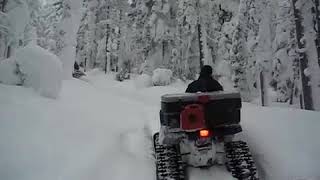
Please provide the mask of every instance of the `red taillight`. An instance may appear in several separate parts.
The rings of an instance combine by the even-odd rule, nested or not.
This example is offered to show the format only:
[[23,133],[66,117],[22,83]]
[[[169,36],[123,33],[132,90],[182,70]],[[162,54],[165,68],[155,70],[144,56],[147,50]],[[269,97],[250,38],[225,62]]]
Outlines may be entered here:
[[210,131],[205,129],[199,131],[199,135],[201,138],[205,138],[210,136]]

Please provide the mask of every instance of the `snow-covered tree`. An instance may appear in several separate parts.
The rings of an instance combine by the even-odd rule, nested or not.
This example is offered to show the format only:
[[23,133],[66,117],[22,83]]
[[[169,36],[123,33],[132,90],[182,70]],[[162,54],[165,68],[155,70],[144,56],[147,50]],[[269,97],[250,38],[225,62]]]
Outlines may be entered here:
[[[107,72],[116,70],[120,81],[130,73],[143,73],[151,75],[154,69],[159,68],[171,69],[174,78],[187,79],[195,79],[202,64],[212,65],[214,69],[214,76],[228,89],[234,88],[241,92],[243,99],[247,101],[256,100],[260,96],[264,105],[272,105],[272,101],[298,105],[300,95],[304,94],[304,103],[309,102],[307,95],[313,102],[314,106],[318,106],[314,99],[319,93],[319,44],[319,0],[314,0],[306,2],[302,0],[268,0],[264,1],[254,0],[225,1],[209,0],[182,0],[178,1],[166,0],[83,0],[85,12],[81,19],[81,24],[77,34],[77,61],[86,68],[99,68]],[[63,33],[55,41],[58,49],[65,46],[64,31],[53,31]],[[304,67],[299,59],[301,55],[306,56],[308,64]],[[306,91],[308,83],[312,85],[310,92]],[[305,81],[306,77],[311,80]]]
[[[313,0],[313,4],[312,5],[311,10],[313,17],[313,26],[314,32],[311,33],[314,33],[310,36],[315,36],[315,38],[313,46],[315,46],[317,54],[317,56],[314,55],[313,58],[312,63],[311,61],[312,80],[314,84],[312,88],[313,88],[313,91],[314,107],[316,110],[320,110],[320,101],[318,97],[320,93],[320,77],[319,79],[320,73],[320,1],[318,0]],[[310,24],[311,23],[309,18],[309,26]],[[309,12],[307,11],[309,14],[310,12],[309,10]]]
[[137,0],[132,2],[128,11],[128,30],[130,31],[127,35],[127,41],[129,48],[129,54],[131,54],[133,67],[138,73],[144,73],[151,74],[151,70],[143,69],[144,68],[140,69],[144,62],[145,63],[146,63],[146,59],[150,53],[152,44],[151,43],[151,27],[148,23],[148,17],[149,19],[148,12],[148,8],[144,0]]
[[246,101],[250,101],[252,97],[250,95],[250,90],[248,85],[248,81],[247,74],[246,70],[248,62],[248,52],[247,45],[246,47],[248,28],[247,30],[248,18],[248,13],[247,13],[249,9],[248,2],[251,0],[241,0],[239,6],[238,23],[235,30],[232,40],[233,41],[231,53],[231,57],[232,75],[232,79],[234,83],[234,87],[241,92],[242,96],[242,98]]
[[273,54],[272,43],[273,26],[272,21],[273,18],[272,7],[271,1],[265,1],[263,4],[264,8],[262,12],[264,17],[261,21],[259,29],[258,45],[257,50],[257,66],[259,74],[258,73],[259,79],[259,84],[261,95],[261,101],[262,105],[269,105],[269,97],[268,93],[270,77],[271,72],[270,71],[270,66],[271,68]]
[[81,15],[81,11],[82,2],[80,1],[62,0],[64,1],[57,2],[61,4],[62,12],[62,18],[59,24],[58,25],[58,30],[59,34],[63,37],[63,41],[61,45],[61,50],[58,54],[63,64],[64,72],[64,77],[66,78],[70,78],[72,74],[76,51],[76,37],[80,22]]
[[[201,16],[202,30],[205,30],[207,43],[203,43],[205,45],[207,44],[207,48],[203,48],[208,52],[204,52],[205,56],[205,64],[212,65],[214,70],[214,76],[224,85],[226,89],[232,89],[231,73],[231,67],[230,63],[231,58],[232,40],[235,29],[237,23],[238,3],[232,5],[228,4],[231,2],[220,1],[216,1],[212,0],[205,5],[205,9],[209,8],[204,15]],[[203,12],[203,10],[200,11]]]
[[259,38],[260,34],[259,33],[261,29],[260,26],[262,22],[263,17],[265,17],[261,13],[265,7],[262,1],[248,1],[249,3],[248,8],[249,6],[248,13],[248,22],[247,29],[248,27],[247,42],[248,55],[247,74],[247,80],[250,91],[250,95],[252,99],[254,99],[260,96],[261,98],[261,91],[258,90],[260,89],[259,82],[260,78],[256,78],[260,76],[260,64],[258,63],[259,57],[258,53],[259,47]]
[[[4,25],[8,23],[7,22],[3,22],[3,20],[1,20],[0,23],[1,27],[0,28],[0,60],[6,58],[7,46],[7,39],[9,31],[8,32],[7,26]],[[1,0],[0,3],[0,4],[1,18],[4,15],[6,9],[7,1],[8,0]]]
[[199,49],[198,38],[199,38],[197,29],[198,25],[199,15],[197,11],[197,1],[189,0],[183,0],[178,2],[177,19],[180,42],[181,40],[179,49],[182,55],[181,60],[181,64],[183,67],[183,71],[187,79],[194,79],[196,75],[200,68],[199,55]]
[[311,10],[312,10],[313,16],[314,29],[316,32],[316,39],[315,41],[317,50],[318,58],[318,64],[320,67],[320,1],[318,0],[313,0],[313,6]]
[[15,53],[15,49],[19,48],[18,47],[23,45],[24,33],[25,29],[27,26],[30,20],[30,13],[27,1],[23,0],[18,0],[14,1],[3,1],[2,3],[3,7],[2,8],[3,12],[0,13],[0,28],[1,32],[3,35],[4,39],[2,47],[4,47],[4,57],[9,57],[13,54]]
[[296,39],[292,35],[295,29],[294,19],[292,6],[290,0],[284,0],[278,3],[278,8],[276,20],[276,26],[275,37],[273,42],[274,56],[272,62],[272,75],[270,84],[274,89],[277,93],[276,101],[281,102],[289,102],[293,97],[294,90],[294,86],[298,87],[294,81],[293,74],[293,64],[298,55],[295,52],[295,47]]
[[80,65],[80,66],[84,67],[85,72],[86,71],[87,59],[87,50],[88,42],[85,40],[87,40],[88,32],[88,1],[84,1],[83,8],[84,6],[85,10],[82,15],[80,22],[80,25],[77,33],[77,37],[76,56],[76,60]]
[[97,15],[98,7],[99,3],[98,0],[92,0],[88,1],[88,6],[87,19],[88,17],[87,26],[88,26],[86,40],[87,45],[85,49],[86,53],[86,57],[88,61],[88,62],[86,65],[87,67],[92,68],[96,67],[96,60],[97,48],[96,33],[97,27],[96,29],[97,21]]
[[303,5],[310,4],[311,2],[310,3],[306,2],[307,3],[301,2],[303,1],[292,0],[293,7],[295,20],[296,30],[296,35],[298,47],[299,57],[299,62],[302,85],[303,104],[303,108],[311,110],[315,107],[313,105],[312,90],[310,86],[310,74],[307,72],[311,69],[308,69],[308,58],[306,50],[306,43],[312,43],[306,39],[305,36],[309,34],[305,32],[306,28],[304,28],[303,23],[303,17],[302,10],[304,9],[301,9]]

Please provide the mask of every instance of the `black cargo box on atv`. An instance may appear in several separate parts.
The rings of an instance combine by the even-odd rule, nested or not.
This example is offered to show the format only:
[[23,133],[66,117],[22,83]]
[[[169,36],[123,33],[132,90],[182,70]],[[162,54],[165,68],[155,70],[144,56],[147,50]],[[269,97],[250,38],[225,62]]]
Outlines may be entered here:
[[165,95],[161,97],[161,104],[160,119],[161,125],[171,128],[180,128],[180,117],[181,113],[187,105],[194,104],[200,104],[204,107],[204,111],[206,123],[208,128],[213,128],[231,125],[238,124],[240,123],[240,110],[242,105],[241,102],[241,97],[239,93],[231,92],[225,92],[219,91],[221,92],[199,93],[186,93]]

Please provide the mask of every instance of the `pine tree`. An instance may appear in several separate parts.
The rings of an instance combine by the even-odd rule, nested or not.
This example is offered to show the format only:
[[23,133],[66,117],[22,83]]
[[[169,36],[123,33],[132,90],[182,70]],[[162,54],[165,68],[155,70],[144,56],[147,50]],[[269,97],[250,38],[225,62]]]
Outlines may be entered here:
[[318,58],[318,64],[320,68],[320,1],[318,0],[313,0],[314,6],[312,9],[313,15],[314,13],[313,20],[314,24],[314,28],[316,32],[316,39],[315,41],[317,50]]
[[300,11],[296,6],[297,0],[292,0],[292,2],[294,13],[296,29],[296,34],[297,42],[299,50],[299,60],[300,72],[302,84],[303,105],[303,109],[313,110],[313,103],[311,87],[309,85],[310,80],[308,76],[307,77],[305,71],[308,67],[308,61],[306,53],[302,50],[305,48],[305,42],[303,42],[304,30],[303,26],[302,25],[302,16]]
[[248,60],[247,54],[248,50],[246,49],[247,33],[247,23],[248,15],[247,13],[249,8],[248,5],[248,0],[241,0],[239,6],[238,23],[235,29],[235,32],[232,40],[233,44],[232,43],[231,57],[232,75],[232,79],[234,83],[234,88],[235,88],[242,94],[242,98],[246,101],[250,101],[251,97],[250,95],[250,91],[247,80],[247,74],[246,70],[247,66],[247,58]]
[[[320,6],[319,8],[320,3],[319,0],[313,0],[312,4],[309,2],[311,5],[309,6],[311,10],[307,11],[309,10],[305,11],[310,14],[311,11],[312,21],[311,23],[310,21],[307,23],[311,25],[309,26],[313,26],[312,31],[309,30],[309,34],[310,38],[309,45],[309,47],[311,43],[311,47],[309,50],[313,49],[313,53],[309,52],[309,57],[310,61],[309,68],[311,79],[312,89],[313,95],[312,95],[314,107],[315,110],[320,110],[320,101],[318,97],[317,97],[320,93]],[[307,15],[307,17],[305,17],[305,19],[310,16]]]
[[196,75],[199,70],[200,65],[199,62],[199,44],[195,43],[198,39],[198,33],[197,29],[198,25],[198,13],[196,7],[196,1],[190,0],[183,0],[178,2],[178,10],[177,15],[178,27],[178,31],[180,34],[180,41],[181,60],[181,64],[183,68],[184,75],[183,76],[187,79],[195,79]]
[[80,13],[80,9],[82,5],[81,1],[64,0],[56,3],[60,4],[60,5],[62,13],[62,18],[58,26],[58,30],[59,36],[63,38],[61,42],[57,42],[57,45],[61,47],[61,51],[59,52],[59,56],[63,64],[64,76],[66,78],[71,78],[75,59],[76,51],[75,47],[76,41],[76,37],[77,33],[80,23],[81,14]]
[[278,7],[279,7],[277,15],[276,26],[276,33],[275,38],[273,44],[273,48],[275,53],[273,59],[272,74],[271,85],[277,93],[277,102],[289,102],[292,96],[293,92],[294,81],[292,75],[292,65],[294,61],[296,55],[289,54],[292,47],[293,49],[292,43],[295,43],[295,38],[290,35],[295,28],[294,25],[293,13],[290,2],[289,0],[285,0],[287,1],[282,1],[278,3]]
[[151,69],[141,69],[140,65],[143,66],[143,63],[147,63],[147,58],[150,54],[152,45],[151,28],[150,24],[148,23],[149,15],[147,4],[142,0],[135,0],[131,5],[128,11],[128,29],[129,33],[127,33],[128,37],[127,41],[129,48],[129,54],[131,54],[132,60],[133,68],[138,70],[138,73],[144,73],[151,74]]
[[[87,52],[88,42],[86,41],[88,34],[88,10],[86,10],[83,14],[81,19],[79,29],[77,33],[77,37],[76,56],[76,60],[80,65],[80,66],[84,68],[84,71],[86,71],[87,65]],[[87,7],[87,3],[82,6]]]
[[29,10],[30,12],[30,20],[26,27],[24,34],[24,37],[22,41],[22,44],[25,45],[29,44],[31,42],[35,44],[37,44],[38,37],[36,27],[37,29],[37,23],[40,16],[40,8],[41,6],[39,1],[37,0],[29,0],[31,1],[27,1]]
[[231,58],[232,40],[237,22],[237,16],[238,8],[236,7],[228,8],[228,2],[222,1],[217,1],[211,0],[204,6],[201,7],[205,9],[200,11],[202,12],[205,10],[205,14],[201,16],[203,23],[203,27],[205,27],[207,36],[206,41],[207,41],[207,45],[206,60],[206,64],[212,65],[214,71],[213,73],[215,78],[221,82],[226,89],[233,89],[231,77],[232,75],[231,68]]
[[88,22],[87,24],[88,28],[86,39],[87,45],[85,48],[86,52],[86,54],[87,64],[86,62],[87,67],[91,69],[96,67],[97,66],[96,62],[97,46],[98,45],[97,42],[96,34],[97,28],[97,15],[99,3],[98,0],[92,0],[88,2],[88,10],[87,14]]
[[[30,22],[30,17],[35,10],[39,2],[36,0],[35,1],[19,0],[13,1],[4,0],[0,1],[1,7],[0,12],[0,31],[1,35],[0,40],[2,40],[0,44],[0,53],[4,58],[8,58],[14,54],[16,49],[22,47],[27,43],[24,43],[28,30],[28,26]],[[13,18],[9,16],[14,14],[18,15]],[[20,13],[16,13],[17,10]],[[17,22],[18,20],[19,18],[19,22]]]
[[316,43],[317,37],[317,29],[315,28],[315,24],[316,14],[314,11],[315,6],[316,6],[315,2],[312,1],[302,2],[301,1],[296,3],[296,6],[298,6],[301,13],[303,30],[303,42],[301,43],[305,43],[304,49],[301,50],[305,52],[307,60],[308,60],[304,66],[306,65],[306,67],[303,72],[304,75],[308,78],[309,78],[307,86],[308,85],[309,86],[311,90],[311,94],[310,94],[312,101],[312,109],[319,110],[320,110],[320,101],[318,97],[319,97],[320,91],[320,70],[318,60],[317,41]]
[[[6,39],[8,32],[8,30],[3,28],[2,26],[7,23],[3,22],[3,20],[0,20],[0,25],[2,25],[0,29],[0,60],[6,58],[7,44],[7,37]],[[7,4],[7,0],[1,0],[0,3],[0,12],[5,13],[6,6]],[[1,19],[3,19],[5,18],[1,18],[3,17],[1,16],[0,15]]]

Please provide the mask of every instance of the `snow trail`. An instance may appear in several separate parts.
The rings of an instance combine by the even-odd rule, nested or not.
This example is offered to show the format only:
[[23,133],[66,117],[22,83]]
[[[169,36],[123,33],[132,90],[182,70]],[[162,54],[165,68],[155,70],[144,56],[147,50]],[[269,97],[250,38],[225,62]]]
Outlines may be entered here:
[[[35,179],[102,179],[109,177],[112,179],[127,179],[130,177],[134,179],[153,179],[153,164],[148,155],[147,141],[145,142],[144,128],[148,127],[146,119],[141,115],[147,113],[138,107],[142,105],[136,102],[98,91],[80,81],[71,80],[65,82],[62,94],[58,101],[52,101],[38,97],[31,91],[24,92],[22,88],[15,88],[18,92],[15,96],[9,97],[1,97],[7,102],[8,108],[1,108],[1,144],[6,145],[6,147],[0,149],[1,154],[5,154],[4,162],[9,161],[11,165],[1,164],[2,170],[2,174],[6,174],[3,179],[25,179],[21,177]],[[40,168],[40,164],[45,164],[48,166],[41,168],[44,175],[32,173],[34,168]],[[28,164],[32,164],[33,168],[25,168],[25,164],[20,164],[23,159]],[[11,141],[4,140],[12,134]],[[24,105],[29,103],[33,105],[29,107]],[[121,173],[121,169],[130,171]],[[19,104],[23,104],[18,110]],[[125,148],[125,144],[129,144],[129,146]],[[38,159],[39,151],[41,159]],[[20,172],[21,176],[14,172]],[[19,156],[14,157],[18,152]],[[25,104],[23,99],[27,100]],[[23,126],[24,123],[29,126]],[[147,168],[151,170],[146,172]]]
[[[110,85],[110,81],[103,79],[98,78],[92,79],[89,78],[93,86],[98,90],[107,92],[115,97],[122,99],[130,103],[135,103],[138,105],[135,107],[141,107],[144,112],[141,116],[142,121],[145,126],[144,128],[145,134],[140,134],[140,136],[135,139],[131,137],[131,142],[129,134],[135,136],[134,132],[137,132],[137,129],[131,129],[121,134],[121,138],[120,142],[127,140],[127,144],[131,145],[135,141],[142,138],[145,140],[141,144],[147,143],[147,156],[151,156],[153,153],[153,142],[152,138],[153,134],[159,130],[159,118],[158,116],[160,108],[160,104],[161,96],[166,93],[180,93],[185,91],[185,87],[176,87],[172,88],[162,87],[158,87],[148,88],[150,92],[146,93],[144,90],[142,93],[135,89],[132,81],[124,82],[119,82],[113,81]],[[228,173],[224,167],[213,167],[208,170],[201,170],[193,168],[188,168],[189,174],[189,180],[197,180],[200,176],[203,180],[207,179],[211,179],[214,177],[220,179],[226,179],[230,180],[234,178]],[[152,167],[154,167],[151,171],[155,179],[155,170],[154,161],[153,156],[151,159],[152,163]],[[140,153],[132,153],[131,151],[131,157],[133,157]],[[120,149],[124,148],[126,144],[121,144],[123,145]],[[130,152],[126,152],[129,156]]]

